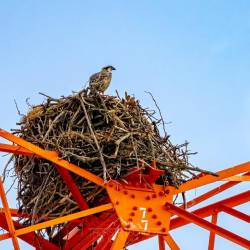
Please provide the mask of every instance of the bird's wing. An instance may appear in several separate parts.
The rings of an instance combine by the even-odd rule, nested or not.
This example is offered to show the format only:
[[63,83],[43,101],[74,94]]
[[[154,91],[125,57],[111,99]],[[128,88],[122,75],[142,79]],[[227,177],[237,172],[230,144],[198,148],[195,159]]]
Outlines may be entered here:
[[101,77],[101,72],[97,72],[99,73],[96,73],[90,76],[89,81],[91,83],[93,83],[99,81]]

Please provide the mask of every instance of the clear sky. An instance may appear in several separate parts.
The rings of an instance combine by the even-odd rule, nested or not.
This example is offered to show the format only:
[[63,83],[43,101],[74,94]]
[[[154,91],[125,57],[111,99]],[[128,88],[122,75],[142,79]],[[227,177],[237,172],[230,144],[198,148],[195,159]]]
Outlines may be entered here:
[[[19,118],[15,109],[14,98],[23,114],[28,110],[24,100],[29,97],[32,104],[42,102],[38,92],[45,92],[52,96],[68,95],[73,90],[79,90],[84,86],[90,74],[99,70],[103,65],[110,64],[116,66],[112,83],[107,93],[114,94],[116,89],[122,94],[125,90],[139,98],[144,106],[153,107],[153,103],[144,91],[151,91],[157,100],[166,121],[171,122],[167,127],[173,143],[181,143],[185,140],[191,141],[191,149],[200,153],[192,159],[194,164],[214,171],[247,161],[250,157],[250,41],[250,4],[249,0],[171,1],[164,0],[118,1],[113,0],[99,1],[95,0],[75,1],[54,0],[32,1],[2,1],[0,8],[0,127],[9,130],[14,127]],[[174,231],[173,235],[182,250],[207,249],[208,232],[194,226],[190,226]],[[222,216],[218,223],[249,238],[249,226],[232,219],[228,216]],[[216,243],[216,249],[236,250],[241,248],[218,237]],[[156,243],[154,239],[129,249],[139,250],[146,249],[156,249]],[[0,242],[0,248],[8,250],[13,248],[6,242]],[[249,188],[249,183],[238,187],[234,192]],[[238,207],[243,211],[249,211],[249,205]],[[15,205],[15,197],[10,195],[11,204]],[[0,159],[2,166],[7,157]],[[191,197],[200,194],[192,192]],[[228,195],[234,194],[231,190]],[[6,187],[11,183],[6,183]]]

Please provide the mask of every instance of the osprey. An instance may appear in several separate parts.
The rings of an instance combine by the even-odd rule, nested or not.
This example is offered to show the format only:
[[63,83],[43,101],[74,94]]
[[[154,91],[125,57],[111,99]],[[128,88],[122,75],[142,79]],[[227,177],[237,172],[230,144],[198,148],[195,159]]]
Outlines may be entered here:
[[103,67],[101,71],[90,76],[89,81],[90,92],[99,92],[104,93],[105,90],[109,87],[112,77],[112,71],[117,69],[110,65]]

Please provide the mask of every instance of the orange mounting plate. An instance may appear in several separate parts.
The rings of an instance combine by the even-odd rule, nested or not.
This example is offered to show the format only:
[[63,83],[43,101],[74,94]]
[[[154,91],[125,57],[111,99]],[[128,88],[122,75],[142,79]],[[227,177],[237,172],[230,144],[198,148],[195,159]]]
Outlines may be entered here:
[[174,187],[169,187],[165,188],[159,185],[152,185],[152,188],[136,188],[122,184],[119,182],[111,180],[106,185],[106,189],[117,214],[120,220],[122,228],[127,231],[133,231],[140,232],[146,234],[158,234],[167,235],[169,229],[171,214],[164,209],[163,208],[167,202],[172,203],[174,192]]

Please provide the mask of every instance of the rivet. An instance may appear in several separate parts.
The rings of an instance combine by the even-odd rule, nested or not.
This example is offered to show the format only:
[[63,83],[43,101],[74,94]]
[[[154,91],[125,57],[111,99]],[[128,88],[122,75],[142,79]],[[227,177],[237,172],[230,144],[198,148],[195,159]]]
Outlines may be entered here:
[[134,199],[135,197],[134,193],[133,195],[132,193],[130,197]]
[[131,211],[130,216],[134,217],[132,216],[135,216],[135,214],[136,213],[132,212]]
[[125,190],[123,193],[126,195],[128,194],[128,191]]
[[157,224],[159,226],[163,223],[161,221],[157,221],[156,225]]
[[162,191],[161,190],[158,194],[160,195],[158,196],[164,196],[164,192]]
[[113,184],[111,183],[110,182],[109,187],[113,187]]
[[157,215],[155,214],[151,216],[153,217],[151,218],[156,219],[157,217]]
[[130,225],[128,224],[124,227],[129,228],[130,228]]
[[152,208],[148,208],[147,212],[148,210],[148,212],[152,212]]
[[156,198],[157,196],[158,195],[154,194],[153,193],[152,198]]
[[146,196],[145,198],[146,200],[150,200],[150,196]]
[[135,205],[133,208],[134,212],[135,211],[138,209]]
[[134,220],[131,218],[129,218],[128,221],[131,222]]
[[166,232],[166,228],[162,228],[161,231],[162,232]]
[[119,205],[119,201],[116,201],[115,205]]
[[165,204],[165,209],[169,210],[170,208],[169,204]]
[[165,193],[168,194],[171,192],[169,190],[165,190]]

